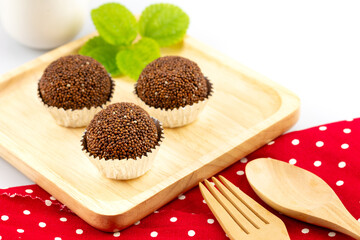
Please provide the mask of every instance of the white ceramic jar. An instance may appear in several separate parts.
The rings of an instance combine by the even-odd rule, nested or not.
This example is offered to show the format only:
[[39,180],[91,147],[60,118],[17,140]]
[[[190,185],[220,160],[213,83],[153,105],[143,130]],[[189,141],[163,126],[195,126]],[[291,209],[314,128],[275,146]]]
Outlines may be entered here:
[[0,13],[1,21],[5,29],[12,38],[26,46],[39,49],[50,49],[61,45],[72,39],[81,29],[88,13],[88,0],[0,0]]

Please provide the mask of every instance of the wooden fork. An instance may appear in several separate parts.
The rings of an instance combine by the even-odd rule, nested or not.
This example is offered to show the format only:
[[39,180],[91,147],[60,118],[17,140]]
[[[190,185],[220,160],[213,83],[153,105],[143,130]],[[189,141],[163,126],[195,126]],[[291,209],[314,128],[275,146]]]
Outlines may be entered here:
[[222,176],[219,176],[221,182],[212,176],[213,181],[219,190],[216,189],[213,184],[206,180],[204,181],[207,188],[201,183],[199,183],[200,190],[207,204],[230,239],[235,240],[263,240],[267,239],[286,240],[290,240],[284,222],[263,207]]

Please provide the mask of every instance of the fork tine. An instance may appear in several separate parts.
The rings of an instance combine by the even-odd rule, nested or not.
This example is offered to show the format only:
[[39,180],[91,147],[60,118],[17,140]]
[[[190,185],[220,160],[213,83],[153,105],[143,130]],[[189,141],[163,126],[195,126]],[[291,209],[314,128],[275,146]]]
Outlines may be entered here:
[[224,177],[220,175],[219,176],[219,177],[221,181],[226,187],[228,189],[248,208],[259,218],[265,223],[269,225],[269,221],[264,218],[264,213],[265,215],[271,217],[273,214],[263,207],[258,203],[243,192]]
[[248,233],[255,229],[253,225],[243,216],[241,212],[239,212],[234,205],[214,187],[209,181],[205,180],[205,183],[209,190],[215,198],[226,210],[237,223],[241,229],[243,229],[245,233],[250,234]]
[[217,179],[213,176],[212,179],[219,190],[231,203],[254,227],[258,229],[261,228],[259,227],[265,223],[265,222],[261,221],[263,220],[257,216],[252,210],[248,208],[248,206],[243,203],[243,201],[236,196],[228,189]]
[[223,229],[231,239],[239,239],[244,238],[246,234],[237,224],[229,214],[215,198],[206,188],[202,183],[199,183],[199,186],[201,193],[210,209],[215,216],[218,221]]

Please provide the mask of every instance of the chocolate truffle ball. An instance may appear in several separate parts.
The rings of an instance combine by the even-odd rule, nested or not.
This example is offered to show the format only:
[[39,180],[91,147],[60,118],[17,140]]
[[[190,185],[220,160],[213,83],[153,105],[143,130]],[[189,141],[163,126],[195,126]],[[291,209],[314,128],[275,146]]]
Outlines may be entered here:
[[138,106],[132,103],[116,103],[108,106],[108,107],[97,114],[90,123],[85,132],[86,149],[92,156],[107,159],[135,159],[144,155],[158,144],[159,138],[157,128],[153,120],[145,110]]
[[155,60],[146,66],[140,75],[136,87],[136,92],[139,98],[147,104],[156,108],[171,109],[182,107],[196,103],[203,100],[207,97],[208,93],[207,81],[203,75],[198,65],[194,62],[185,58],[177,56],[166,56]]
[[62,57],[50,64],[45,70],[39,82],[39,91],[42,101],[46,104],[54,107],[73,110],[78,109],[96,107],[103,105],[111,98],[112,82],[110,77],[104,67],[97,61],[90,57],[78,55],[71,55],[69,56]]

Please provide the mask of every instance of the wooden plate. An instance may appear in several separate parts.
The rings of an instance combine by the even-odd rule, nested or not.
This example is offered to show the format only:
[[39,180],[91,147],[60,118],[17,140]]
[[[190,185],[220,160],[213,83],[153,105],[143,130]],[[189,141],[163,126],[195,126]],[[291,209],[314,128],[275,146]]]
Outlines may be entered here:
[[[180,55],[191,59],[198,63],[204,73],[214,83],[214,94],[196,122],[181,128],[165,130],[165,137],[152,169],[142,177],[133,180],[119,181],[104,178],[82,153],[80,144],[83,128],[71,129],[58,126],[39,101],[36,94],[37,83],[47,65],[61,56],[76,53],[79,48],[92,34],[54,50],[0,77],[0,155],[6,160],[63,203],[84,220],[96,228],[106,231],[112,231],[127,227],[165,204],[180,194],[198,184],[198,182],[215,174],[278,136],[288,129],[298,120],[299,99],[291,92],[187,36],[181,45],[163,50],[163,55]],[[114,101],[131,101],[134,82],[127,77],[116,79],[117,85]]]

